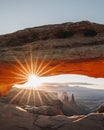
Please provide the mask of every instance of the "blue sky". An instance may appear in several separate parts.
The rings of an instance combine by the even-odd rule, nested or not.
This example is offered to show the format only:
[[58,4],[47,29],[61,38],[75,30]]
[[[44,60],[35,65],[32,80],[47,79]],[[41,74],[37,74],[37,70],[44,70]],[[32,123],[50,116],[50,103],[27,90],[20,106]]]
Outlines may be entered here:
[[33,27],[42,25],[59,23],[68,22],[74,22],[78,21],[87,20],[103,24],[104,22],[104,0],[0,0],[0,34],[10,33],[15,31],[18,30],[30,27]]

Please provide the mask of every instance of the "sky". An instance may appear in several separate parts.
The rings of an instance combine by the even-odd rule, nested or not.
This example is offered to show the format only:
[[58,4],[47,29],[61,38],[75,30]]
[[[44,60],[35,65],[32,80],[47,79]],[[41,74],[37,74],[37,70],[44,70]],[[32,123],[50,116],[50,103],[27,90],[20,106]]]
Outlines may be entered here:
[[75,22],[84,20],[88,20],[89,21],[103,24],[104,22],[104,0],[0,0],[0,35],[13,32],[26,28],[44,25],[51,24],[61,23],[68,22]]
[[[43,82],[46,81],[44,82],[51,83],[67,83],[68,84],[69,82],[69,86],[74,86],[76,85],[71,85],[71,83],[76,83],[77,85],[78,86],[85,87],[93,89],[104,89],[104,78],[96,78],[90,77],[83,75],[68,74],[61,74],[63,75],[58,75],[54,76],[46,77],[43,78]],[[87,85],[88,84],[90,85]]]
[[[86,20],[102,24],[104,23],[104,0],[0,0],[0,35],[14,32],[18,30],[21,30],[25,28],[33,27],[50,24],[56,24],[68,22],[76,22],[84,20],[85,21]],[[64,81],[62,82],[77,81],[92,82],[100,85],[102,89],[103,88],[104,88],[102,85],[104,84],[104,79],[89,79],[88,77],[84,78],[80,76],[79,77],[67,75],[61,75],[61,78],[60,76],[56,78],[50,79],[51,81],[55,81],[55,79],[57,79],[57,81]]]

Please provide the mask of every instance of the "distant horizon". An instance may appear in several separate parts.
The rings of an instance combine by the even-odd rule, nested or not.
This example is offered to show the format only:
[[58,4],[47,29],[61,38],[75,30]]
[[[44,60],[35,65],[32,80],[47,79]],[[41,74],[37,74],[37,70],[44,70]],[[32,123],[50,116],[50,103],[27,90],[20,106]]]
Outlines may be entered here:
[[[85,75],[70,74],[61,74],[59,75],[50,76],[46,77],[42,77],[42,79],[41,79],[43,84],[45,83],[49,84],[53,84],[54,87],[54,85],[63,84],[61,85],[67,84],[67,86],[71,86],[69,85],[74,86],[76,85],[72,84],[73,83],[74,83],[78,86],[82,86],[88,88],[102,90],[100,89],[104,90],[104,78],[99,78],[89,77]],[[16,85],[18,86],[16,83],[14,86]],[[20,84],[19,84],[20,86],[22,85]]]

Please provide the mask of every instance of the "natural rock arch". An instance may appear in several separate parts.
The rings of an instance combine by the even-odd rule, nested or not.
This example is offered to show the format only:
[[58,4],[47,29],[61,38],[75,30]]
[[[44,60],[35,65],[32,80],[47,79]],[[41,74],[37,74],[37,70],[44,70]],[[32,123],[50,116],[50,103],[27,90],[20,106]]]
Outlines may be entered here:
[[[17,63],[17,61],[12,57],[17,57],[21,62],[24,66],[26,66],[25,62],[23,58],[23,57],[27,58],[27,62],[29,60],[29,56],[30,46],[32,47],[32,52],[34,63],[38,58],[37,62],[38,66],[44,60],[43,66],[47,64],[47,66],[44,70],[44,72],[42,76],[47,76],[61,74],[78,74],[85,75],[93,77],[104,77],[104,25],[93,23],[86,21],[81,21],[83,22],[71,23],[67,23],[54,25],[50,25],[27,29],[10,34],[8,34],[0,36],[0,85],[2,89],[3,87],[2,93],[6,92],[4,88],[7,90],[14,84],[21,81],[17,75],[16,76],[14,72],[18,72],[17,68],[21,66]],[[57,29],[57,32],[59,28],[60,29],[64,32],[74,32],[74,35],[70,37],[62,38],[56,38],[55,33]],[[90,29],[95,29],[96,35],[93,37],[86,37],[81,34],[84,34],[85,30],[92,30]],[[39,35],[37,39],[33,38],[34,33]],[[21,38],[19,38],[18,35],[21,36],[26,36]],[[49,37],[43,40],[42,40],[45,36]],[[26,40],[25,37],[29,37],[29,40]],[[52,71],[46,71],[50,69]],[[12,38],[12,43],[11,41]]]

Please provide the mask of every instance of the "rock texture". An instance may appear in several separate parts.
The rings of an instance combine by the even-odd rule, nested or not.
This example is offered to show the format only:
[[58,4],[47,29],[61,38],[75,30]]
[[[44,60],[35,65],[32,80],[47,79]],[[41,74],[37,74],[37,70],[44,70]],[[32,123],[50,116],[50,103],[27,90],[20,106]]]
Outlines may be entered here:
[[[66,74],[66,73],[71,74],[81,74],[90,76],[95,77],[104,77],[104,25],[93,23],[86,21],[81,21],[83,22],[72,23],[68,23],[52,25],[48,25],[39,27],[24,29],[26,30],[21,30],[11,34],[1,35],[0,38],[0,86],[1,86],[7,90],[2,90],[2,94],[6,93],[8,88],[9,89],[10,89],[12,85],[18,82],[25,82],[19,77],[18,73],[22,73],[19,71],[20,67],[23,71],[23,66],[21,66],[21,62],[26,68],[26,58],[29,63],[30,59],[30,52],[32,52],[33,59],[33,63],[38,65],[36,66],[38,66],[37,70],[43,67],[38,75],[43,76],[47,75]],[[39,64],[40,66],[42,62],[42,66],[39,68]],[[46,71],[49,70],[51,71]]]
[[46,116],[29,113],[27,112],[23,109],[19,107],[13,106],[14,105],[0,103],[0,129],[3,130],[12,130],[10,129],[17,130],[70,130],[68,129],[75,130],[79,129],[82,130],[93,130],[91,129],[98,130],[104,130],[104,115],[103,113],[101,114],[92,113],[88,115],[75,116],[67,117],[63,115],[51,116]]
[[52,106],[45,106],[35,107],[27,106],[29,107],[25,107],[25,111],[26,110],[31,113],[41,115],[52,116],[59,115],[63,115],[63,111],[62,113],[61,109],[58,109]]

